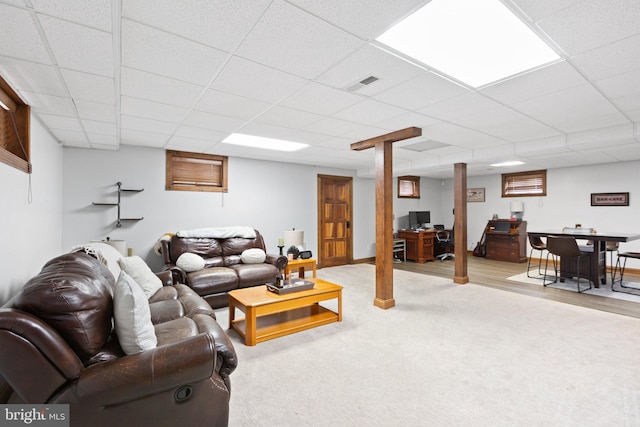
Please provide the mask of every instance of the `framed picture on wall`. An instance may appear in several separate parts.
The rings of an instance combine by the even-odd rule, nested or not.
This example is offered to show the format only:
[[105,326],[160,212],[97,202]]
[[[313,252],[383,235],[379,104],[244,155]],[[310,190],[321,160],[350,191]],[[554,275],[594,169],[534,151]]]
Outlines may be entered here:
[[622,192],[620,193],[591,193],[591,206],[629,206],[629,192]]
[[468,188],[467,191],[467,202],[484,202],[485,200],[485,188]]

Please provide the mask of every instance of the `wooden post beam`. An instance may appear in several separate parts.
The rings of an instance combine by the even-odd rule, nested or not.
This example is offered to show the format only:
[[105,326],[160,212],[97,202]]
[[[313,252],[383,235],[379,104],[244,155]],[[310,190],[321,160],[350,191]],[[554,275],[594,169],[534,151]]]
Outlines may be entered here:
[[393,190],[392,163],[392,143],[421,135],[423,131],[419,128],[412,127],[351,144],[351,149],[357,151],[375,147],[376,187],[376,296],[374,300],[374,306],[384,309],[395,307],[395,301],[393,297]]
[[467,270],[467,199],[467,168],[465,163],[456,163],[454,166],[454,250],[455,256],[454,275],[453,282],[459,284],[465,284],[469,282]]

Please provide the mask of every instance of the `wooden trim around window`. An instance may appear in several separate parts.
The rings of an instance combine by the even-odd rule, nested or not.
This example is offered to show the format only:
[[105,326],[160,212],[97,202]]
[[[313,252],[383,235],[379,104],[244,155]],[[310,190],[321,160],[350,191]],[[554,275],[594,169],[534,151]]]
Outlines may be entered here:
[[207,154],[166,150],[166,190],[185,191],[212,192],[228,192],[228,157]]
[[420,198],[420,176],[399,176],[397,179],[397,198]]
[[516,173],[502,174],[502,197],[517,197],[540,196],[546,196],[546,180],[547,170],[536,170],[534,171],[522,172]]
[[8,111],[0,106],[0,162],[7,164],[20,170],[27,173],[31,173],[30,132],[30,107],[23,102],[4,79],[0,78],[0,99],[4,105],[11,109]]

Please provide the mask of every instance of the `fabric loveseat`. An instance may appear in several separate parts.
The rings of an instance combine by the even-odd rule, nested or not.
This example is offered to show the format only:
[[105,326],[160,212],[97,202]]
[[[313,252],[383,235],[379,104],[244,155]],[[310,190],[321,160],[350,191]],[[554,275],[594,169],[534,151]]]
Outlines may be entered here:
[[[275,281],[276,276],[284,270],[288,262],[286,256],[267,254],[263,236],[256,230],[249,227],[220,227],[180,231],[161,240],[161,248],[165,269],[173,272],[175,278],[190,286],[214,308],[218,308],[228,306],[228,292],[235,289],[261,285]],[[188,255],[196,259],[188,267],[180,262]],[[256,255],[256,253],[262,253],[262,258]]]
[[[46,404],[69,404],[71,426],[112,426],[121,424],[166,426],[185,425],[227,426],[228,422],[230,390],[229,376],[238,362],[232,344],[218,323],[210,306],[186,285],[173,283],[170,271],[159,274],[160,283],[148,282],[143,285],[139,278],[151,271],[129,275],[118,272],[119,266],[94,247],[107,244],[93,244],[92,248],[84,248],[55,258],[46,263],[40,273],[27,282],[22,291],[0,309],[0,374],[13,390],[15,403]],[[117,259],[125,271],[134,264],[129,257]],[[146,336],[145,342],[138,336],[131,336],[132,331]]]

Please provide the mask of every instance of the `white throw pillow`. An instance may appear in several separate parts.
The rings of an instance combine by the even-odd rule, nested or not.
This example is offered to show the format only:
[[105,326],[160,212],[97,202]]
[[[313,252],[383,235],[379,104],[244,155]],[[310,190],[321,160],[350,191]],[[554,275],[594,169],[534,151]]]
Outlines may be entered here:
[[127,355],[141,352],[146,350],[155,348],[157,345],[157,339],[151,319],[149,304],[147,299],[141,287],[127,274],[123,270],[120,274],[114,290],[114,320],[116,333],[120,344],[122,348]]
[[204,269],[205,261],[201,256],[193,253],[186,252],[181,254],[176,261],[176,265],[182,269],[187,272],[192,272]]
[[157,292],[163,285],[161,280],[155,275],[144,261],[138,256],[131,256],[129,257],[123,257],[118,260],[118,263],[124,272],[131,276],[136,283],[140,285],[148,299]]
[[243,263],[248,264],[263,263],[266,258],[266,254],[264,250],[257,248],[251,248],[253,249],[248,249],[242,252],[241,259]]

